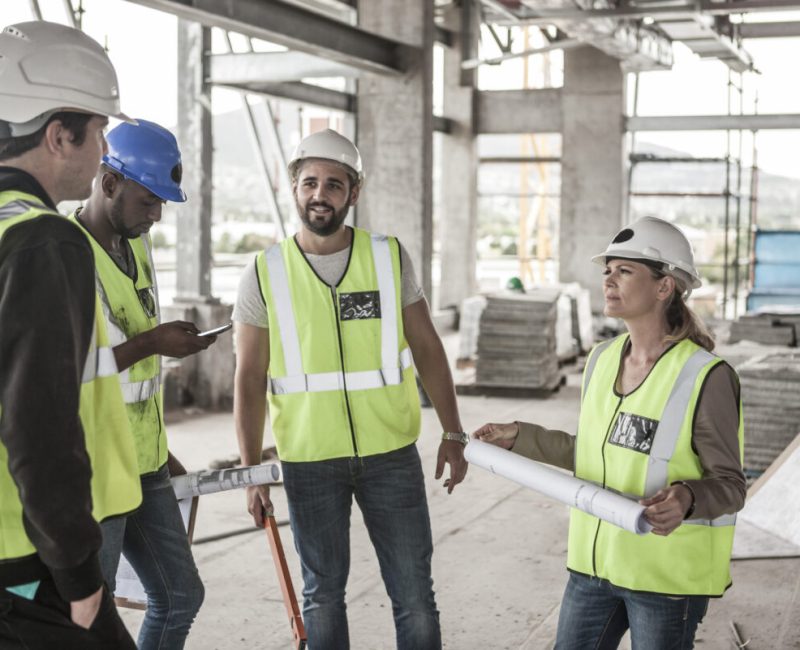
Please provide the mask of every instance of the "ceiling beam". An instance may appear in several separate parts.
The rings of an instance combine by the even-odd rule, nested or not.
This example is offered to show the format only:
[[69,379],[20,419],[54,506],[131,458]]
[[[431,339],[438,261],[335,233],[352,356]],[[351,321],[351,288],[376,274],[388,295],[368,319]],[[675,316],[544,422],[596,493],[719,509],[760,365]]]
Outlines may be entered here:
[[357,77],[361,71],[331,60],[313,56],[302,52],[287,51],[283,52],[255,52],[215,54],[209,56],[209,82],[218,85],[297,81],[306,78],[337,77]]
[[755,38],[773,38],[796,37],[800,36],[800,21],[791,21],[787,22],[747,23],[741,23],[734,25],[739,36],[746,39]]
[[533,89],[498,91],[482,91],[476,93],[477,133],[482,134],[561,132],[563,123],[562,90],[558,89]]
[[126,0],[132,3],[173,14],[184,20],[197,22],[210,27],[217,27],[284,46],[290,49],[309,53],[374,73],[396,74],[405,72],[419,56],[419,48],[395,41],[279,0],[240,0],[225,2],[217,0]]
[[556,20],[586,20],[636,18],[650,17],[657,19],[685,18],[700,14],[721,16],[740,13],[789,11],[800,9],[800,0],[741,0],[734,2],[716,2],[712,0],[699,0],[695,3],[653,6],[632,6],[602,9],[528,9],[513,25],[542,25],[549,24]]
[[692,116],[639,116],[626,118],[626,128],[628,132],[639,131],[687,131],[754,130],[800,129],[800,114],[747,114],[743,115],[714,115]]
[[273,97],[350,113],[356,113],[356,97],[351,94],[333,90],[310,84],[298,82],[272,83],[233,84],[219,84],[218,87],[227,88],[247,93],[265,95]]

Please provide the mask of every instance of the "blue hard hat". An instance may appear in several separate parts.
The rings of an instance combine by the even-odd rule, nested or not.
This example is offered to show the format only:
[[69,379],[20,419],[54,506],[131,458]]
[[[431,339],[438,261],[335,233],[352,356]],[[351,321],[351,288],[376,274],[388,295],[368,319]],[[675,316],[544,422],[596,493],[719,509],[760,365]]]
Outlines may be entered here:
[[103,158],[103,163],[116,171],[126,178],[138,183],[163,200],[177,202],[186,202],[186,196],[180,186],[182,174],[181,157],[176,138],[171,132],[157,124],[143,119],[137,119],[138,124],[121,123],[107,134],[108,152]]

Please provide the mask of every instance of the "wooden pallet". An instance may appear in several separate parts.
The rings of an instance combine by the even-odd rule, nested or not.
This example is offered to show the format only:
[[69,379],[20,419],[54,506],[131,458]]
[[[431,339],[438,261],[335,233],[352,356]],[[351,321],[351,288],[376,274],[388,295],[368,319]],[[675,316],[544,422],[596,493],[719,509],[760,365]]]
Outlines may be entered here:
[[457,383],[455,386],[457,395],[470,396],[504,397],[511,398],[545,399],[551,396],[558,391],[560,387],[566,384],[566,375],[561,375],[559,382],[554,388],[534,388],[509,386],[484,385],[473,382]]

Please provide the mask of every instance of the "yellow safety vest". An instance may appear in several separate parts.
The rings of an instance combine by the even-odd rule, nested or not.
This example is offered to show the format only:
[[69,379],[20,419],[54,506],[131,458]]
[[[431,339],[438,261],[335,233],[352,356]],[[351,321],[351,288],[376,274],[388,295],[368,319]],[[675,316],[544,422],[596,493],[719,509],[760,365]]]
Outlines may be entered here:
[[315,461],[335,458],[373,455],[399,449],[416,441],[420,428],[420,408],[410,350],[404,336],[401,301],[401,270],[398,240],[354,228],[350,260],[343,278],[336,287],[330,287],[317,276],[293,237],[258,254],[256,263],[259,281],[268,312],[270,354],[268,399],[271,424],[280,458],[286,461]]
[[[127,418],[117,376],[117,369],[105,326],[99,297],[96,297],[93,336],[84,369],[80,397],[79,414],[85,438],[86,449],[92,466],[91,488],[93,503],[93,516],[98,521],[135,510],[141,504],[141,490],[134,445]],[[23,524],[23,510],[17,488],[8,470],[8,455],[5,446],[0,443],[0,550],[0,560],[17,559],[35,554],[36,550],[26,534]],[[6,191],[0,193],[0,241],[8,229],[18,223],[44,215],[57,215],[54,211],[44,205],[35,196],[22,192]]]
[[[93,248],[97,278],[97,286],[112,347],[116,347],[137,335],[154,328],[159,324],[160,313],[149,234],[129,241],[136,265],[136,278],[131,278],[122,270],[88,230],[72,214],[69,218],[84,231]],[[161,380],[161,360],[159,355],[152,355],[119,372],[119,378],[136,447],[140,474],[150,473],[159,469],[167,460],[168,450],[163,415],[163,396]]]
[[[624,335],[595,347],[588,359],[583,381],[582,402],[575,454],[575,476],[636,499],[651,496],[674,481],[702,479],[703,471],[699,458],[692,448],[692,434],[695,411],[703,385],[710,370],[723,360],[687,339],[677,343],[658,360],[643,383],[629,395],[622,397],[614,389],[628,335]],[[571,510],[567,566],[574,571],[607,579],[614,585],[632,590],[671,595],[720,596],[731,583],[729,568],[736,515],[725,515],[713,520],[688,519],[667,537],[650,534],[639,536],[575,509]],[[740,403],[739,439],[740,461],[743,449],[743,421]]]

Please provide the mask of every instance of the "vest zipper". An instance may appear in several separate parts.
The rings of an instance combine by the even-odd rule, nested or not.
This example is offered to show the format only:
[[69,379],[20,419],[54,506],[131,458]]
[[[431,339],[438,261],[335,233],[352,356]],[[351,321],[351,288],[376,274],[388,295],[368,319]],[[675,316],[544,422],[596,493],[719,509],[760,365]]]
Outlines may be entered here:
[[351,435],[351,438],[355,457],[359,456],[351,410],[347,389],[342,336],[340,325],[339,311],[336,296],[336,291],[334,287],[329,287],[332,299],[338,340],[342,373],[343,390],[345,403]]
[[[602,486],[604,490],[606,487],[606,469],[605,450],[607,441],[610,435],[615,418],[619,411],[624,398],[621,396],[618,401],[617,405],[608,425],[601,448],[601,456],[603,464],[603,473]],[[597,577],[596,556],[596,549],[599,533],[600,526],[602,522],[598,519],[594,536],[592,556],[593,572],[594,576]]]

